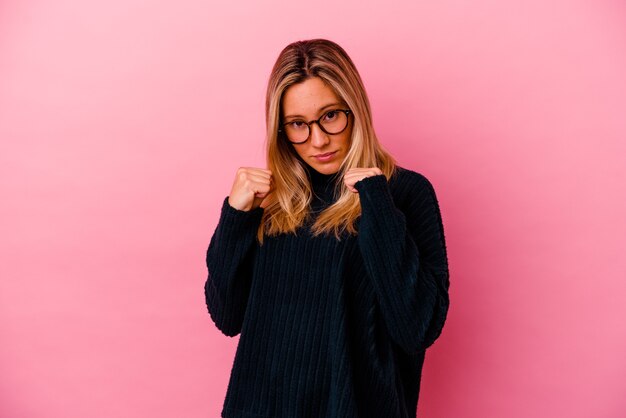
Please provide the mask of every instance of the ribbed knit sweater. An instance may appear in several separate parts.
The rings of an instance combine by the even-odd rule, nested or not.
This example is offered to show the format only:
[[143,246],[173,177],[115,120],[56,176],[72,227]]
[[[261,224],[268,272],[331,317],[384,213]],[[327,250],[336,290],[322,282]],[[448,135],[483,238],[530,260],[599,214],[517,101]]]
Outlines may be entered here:
[[[208,311],[217,328],[227,336],[240,335],[221,416],[227,418],[414,418],[416,414],[425,351],[440,336],[449,308],[449,279],[447,253],[439,206],[432,184],[423,174],[399,167],[389,181],[382,175],[367,177],[354,184],[360,196],[361,214],[356,223],[358,235],[343,234],[339,241],[332,235],[312,237],[308,221],[294,234],[265,235],[263,245],[259,245],[256,234],[264,208],[247,211],[235,209],[224,199],[219,220],[205,255],[209,274],[204,287]],[[333,183],[342,180],[333,175],[324,175],[307,166],[314,194],[311,210],[314,216],[334,201]]]

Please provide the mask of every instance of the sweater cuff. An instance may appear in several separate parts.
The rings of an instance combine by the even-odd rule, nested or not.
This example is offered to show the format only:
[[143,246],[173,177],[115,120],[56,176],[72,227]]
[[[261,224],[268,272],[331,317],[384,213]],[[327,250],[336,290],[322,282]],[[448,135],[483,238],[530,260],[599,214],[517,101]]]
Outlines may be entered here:
[[358,181],[354,185],[355,189],[358,191],[361,199],[362,206],[364,205],[369,209],[373,209],[378,213],[384,213],[391,214],[396,208],[387,179],[383,174],[367,177]]
[[226,196],[223,201],[221,212],[222,223],[228,225],[231,232],[238,232],[257,227],[261,221],[264,210],[263,208],[259,207],[246,211],[237,209],[231,206],[228,200],[230,196]]

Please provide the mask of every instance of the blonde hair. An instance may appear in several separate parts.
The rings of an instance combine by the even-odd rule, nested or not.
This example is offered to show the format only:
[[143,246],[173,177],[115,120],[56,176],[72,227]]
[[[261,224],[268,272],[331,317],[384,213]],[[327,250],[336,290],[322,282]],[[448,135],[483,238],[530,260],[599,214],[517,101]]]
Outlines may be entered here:
[[[327,39],[313,39],[293,42],[284,48],[279,55],[270,74],[267,88],[265,109],[267,133],[266,139],[267,165],[273,176],[273,189],[267,200],[257,235],[258,243],[263,244],[263,233],[271,236],[283,233],[295,233],[309,215],[308,208],[312,198],[312,191],[304,164],[286,138],[278,131],[281,121],[281,104],[283,95],[289,87],[313,77],[318,77],[334,90],[335,94],[345,102],[353,114],[352,121],[351,146],[339,170],[340,179],[349,168],[368,167],[379,167],[388,180],[396,170],[396,160],[380,145],[373,128],[369,101],[363,83],[354,64],[342,47]],[[311,229],[314,236],[331,233],[339,240],[342,233],[356,234],[354,223],[361,214],[361,208],[358,193],[351,192],[342,181],[338,181],[336,192],[337,200],[319,214]]]

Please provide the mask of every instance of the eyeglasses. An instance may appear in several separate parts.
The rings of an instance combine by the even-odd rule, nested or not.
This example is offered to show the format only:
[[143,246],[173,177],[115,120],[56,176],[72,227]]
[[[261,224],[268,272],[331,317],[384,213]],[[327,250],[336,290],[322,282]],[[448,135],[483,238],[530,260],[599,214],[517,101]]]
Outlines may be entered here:
[[331,135],[335,135],[344,131],[348,124],[349,115],[352,113],[350,109],[335,109],[327,112],[318,119],[308,122],[300,120],[292,121],[282,124],[282,128],[277,129],[280,132],[284,132],[289,142],[293,144],[301,144],[307,141],[310,135],[310,124],[317,123],[321,130],[326,133]]

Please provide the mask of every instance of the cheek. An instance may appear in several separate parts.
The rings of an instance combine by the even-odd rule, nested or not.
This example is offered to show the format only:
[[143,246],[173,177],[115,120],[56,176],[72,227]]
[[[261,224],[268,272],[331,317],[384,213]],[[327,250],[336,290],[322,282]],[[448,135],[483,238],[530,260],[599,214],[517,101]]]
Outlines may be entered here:
[[293,149],[295,153],[303,159],[305,159],[307,154],[306,151],[307,146],[300,145],[302,146],[292,146]]

